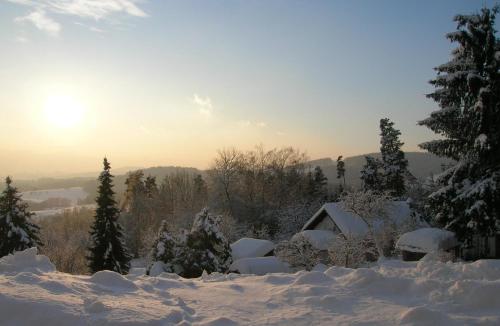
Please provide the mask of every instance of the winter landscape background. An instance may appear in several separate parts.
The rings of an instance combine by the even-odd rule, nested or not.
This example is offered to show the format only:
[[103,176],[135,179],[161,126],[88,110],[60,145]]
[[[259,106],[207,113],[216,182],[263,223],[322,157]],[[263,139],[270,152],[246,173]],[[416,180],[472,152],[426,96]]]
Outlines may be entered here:
[[247,2],[120,0],[0,0],[0,38],[6,45],[0,53],[0,115],[0,175],[5,181],[0,188],[0,325],[352,325],[499,325],[500,319],[500,74],[499,3],[492,1],[397,2],[393,1],[283,1]]

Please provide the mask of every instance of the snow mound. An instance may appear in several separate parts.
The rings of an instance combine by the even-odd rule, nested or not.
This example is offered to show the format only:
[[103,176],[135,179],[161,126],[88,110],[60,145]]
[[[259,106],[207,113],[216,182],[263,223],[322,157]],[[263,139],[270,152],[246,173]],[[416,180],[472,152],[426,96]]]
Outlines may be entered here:
[[13,254],[5,256],[0,259],[0,273],[6,274],[10,273],[29,272],[38,274],[39,273],[55,272],[55,267],[46,256],[41,255],[37,255],[38,251],[36,247],[32,247],[23,251],[16,252]]
[[262,257],[273,251],[275,247],[274,243],[268,240],[257,239],[251,238],[243,238],[230,245],[232,253],[233,260],[237,260],[243,258]]
[[[485,260],[472,263],[458,263],[434,261],[406,262],[386,260],[370,268],[352,269],[332,266],[325,271],[268,274],[263,276],[213,273],[194,279],[186,279],[162,272],[157,278],[144,275],[122,275],[108,271],[99,272],[91,276],[73,275],[57,272],[44,256],[37,256],[35,250],[31,249],[0,259],[0,325],[70,325],[74,326],[97,325],[321,325],[500,325],[500,260]],[[271,257],[254,258],[254,260],[272,261]],[[29,272],[36,269],[37,273]]]
[[427,325],[431,326],[438,325],[450,325],[450,319],[444,314],[438,311],[434,311],[424,307],[414,307],[406,310],[400,316],[400,323],[403,325]]
[[403,234],[397,241],[396,246],[398,249],[403,250],[422,253],[428,253],[437,252],[441,250],[448,250],[458,245],[458,241],[456,239],[454,233],[446,230],[435,228],[422,228],[414,231]]
[[310,271],[312,272],[301,273],[301,275],[297,277],[294,283],[295,284],[316,284],[329,283],[333,282],[333,280],[322,272],[314,271]]
[[112,271],[104,270],[105,271],[100,271],[94,274],[90,277],[90,281],[103,287],[117,291],[134,291],[138,289],[134,282],[130,281],[120,274]]

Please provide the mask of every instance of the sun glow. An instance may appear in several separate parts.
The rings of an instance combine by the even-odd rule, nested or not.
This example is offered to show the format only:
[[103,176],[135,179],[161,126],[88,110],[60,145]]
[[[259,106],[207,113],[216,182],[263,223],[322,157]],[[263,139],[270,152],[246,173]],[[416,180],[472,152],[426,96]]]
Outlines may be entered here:
[[73,128],[79,124],[82,120],[84,113],[84,107],[80,103],[70,96],[62,95],[57,95],[48,97],[45,104],[44,111],[47,120],[50,124],[59,128]]

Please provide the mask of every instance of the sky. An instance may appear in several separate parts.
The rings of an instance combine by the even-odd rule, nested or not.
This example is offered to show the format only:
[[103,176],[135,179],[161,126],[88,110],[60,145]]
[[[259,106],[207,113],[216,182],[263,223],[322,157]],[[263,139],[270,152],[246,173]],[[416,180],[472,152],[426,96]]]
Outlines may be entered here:
[[424,95],[433,90],[427,82],[435,76],[434,67],[447,61],[454,46],[445,39],[445,34],[454,30],[453,16],[460,13],[472,13],[484,6],[492,6],[496,1],[446,0],[371,1],[367,0],[319,1],[133,0],[0,0],[0,174],[23,178],[42,176],[58,176],[100,170],[103,156],[109,157],[113,167],[141,167],[175,165],[208,168],[219,149],[229,147],[249,150],[261,143],[267,148],[291,146],[307,152],[310,158],[346,156],[375,152],[379,147],[378,126],[380,118],[389,117],[401,131],[406,151],[418,151],[418,144],[436,136],[416,123],[438,107]]

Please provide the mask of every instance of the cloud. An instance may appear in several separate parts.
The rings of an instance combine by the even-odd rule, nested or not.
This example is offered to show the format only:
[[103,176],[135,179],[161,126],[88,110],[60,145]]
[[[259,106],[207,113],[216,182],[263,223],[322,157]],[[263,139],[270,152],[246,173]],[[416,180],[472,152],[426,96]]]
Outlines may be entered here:
[[244,127],[244,128],[248,127],[265,128],[269,125],[267,123],[262,121],[258,122],[255,122],[255,123],[249,120],[241,120],[237,122],[240,127]]
[[19,36],[15,38],[15,41],[19,43],[28,43],[29,41],[28,39],[22,36]]
[[208,97],[203,98],[199,96],[196,94],[194,94],[192,100],[193,103],[198,107],[199,113],[205,116],[211,116],[213,112],[213,108],[211,99]]
[[15,18],[15,22],[19,23],[23,23],[27,22],[32,24],[38,29],[48,33],[49,35],[56,36],[58,35],[61,29],[60,24],[48,17],[45,12],[40,10],[41,11],[35,11],[25,16]]
[[149,16],[138,5],[143,0],[36,0],[5,0],[8,2],[31,8],[31,12],[27,16],[15,18],[15,21],[28,21],[34,24],[38,29],[43,30],[53,35],[58,34],[61,29],[61,25],[48,16],[50,14],[75,16],[84,19],[92,19],[96,21],[108,20],[113,16],[119,14],[123,16],[145,17]]

